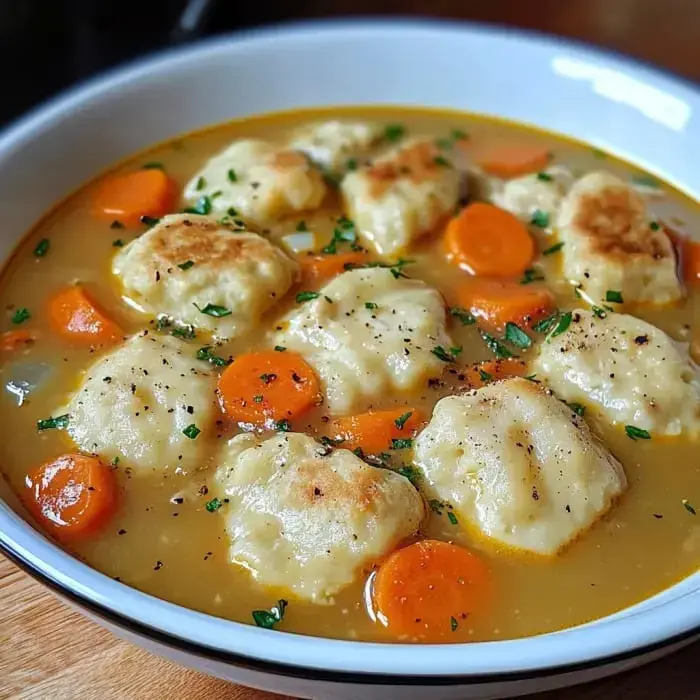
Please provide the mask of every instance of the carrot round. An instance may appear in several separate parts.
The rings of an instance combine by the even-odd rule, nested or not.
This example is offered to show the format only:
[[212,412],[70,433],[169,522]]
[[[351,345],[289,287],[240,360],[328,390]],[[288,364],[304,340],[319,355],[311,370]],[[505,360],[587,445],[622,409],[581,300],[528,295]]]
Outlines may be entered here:
[[491,382],[505,379],[513,377],[520,377],[525,376],[527,369],[527,364],[523,361],[516,358],[505,358],[486,361],[471,366],[466,370],[467,380],[474,388],[479,388]]
[[491,583],[489,571],[481,559],[465,548],[435,540],[423,540],[395,552],[386,559],[377,572],[372,591],[372,598],[377,618],[395,637],[415,639],[431,642],[446,641],[470,615],[483,611],[489,604]]
[[448,223],[444,238],[444,243],[448,260],[475,275],[496,276],[515,276],[523,273],[535,256],[535,247],[533,239],[524,224],[513,215],[491,204],[476,202],[461,210],[459,214]]
[[35,340],[35,336],[32,332],[24,330],[11,330],[0,335],[0,352],[12,352],[31,344]]
[[122,331],[117,324],[106,316],[96,305],[81,286],[75,285],[62,289],[49,301],[49,313],[51,322],[56,332],[73,341],[90,344],[104,344],[115,341],[122,335]]
[[170,179],[161,169],[152,168],[108,177],[100,183],[94,199],[94,212],[100,217],[112,220],[116,219],[129,226],[135,226],[139,224],[142,216],[158,218],[172,211],[177,195],[174,183]]
[[555,307],[555,300],[549,289],[535,283],[525,285],[509,280],[481,278],[471,278],[462,282],[456,292],[460,305],[470,310],[481,325],[494,330],[503,331],[508,322],[527,327],[551,314]]
[[359,252],[354,252],[331,255],[310,255],[302,257],[299,260],[304,281],[310,283],[324,281],[340,274],[355,265],[362,265],[367,263],[368,259],[366,253]]
[[60,539],[69,539],[86,537],[100,530],[112,516],[116,508],[118,488],[114,472],[95,458],[79,454],[64,454],[42,465],[25,478],[28,507],[43,527]]
[[333,439],[342,441],[342,447],[352,450],[360,447],[364,452],[372,454],[388,451],[392,446],[392,440],[411,438],[425,420],[424,412],[411,408],[371,412],[339,418],[333,421],[332,426]]
[[550,162],[550,153],[545,147],[529,144],[518,144],[499,147],[487,153],[479,159],[479,164],[484,171],[491,175],[504,179],[516,177],[544,169]]
[[271,421],[293,420],[301,416],[319,401],[320,385],[312,369],[299,354],[287,350],[282,352],[276,351],[263,351],[241,355],[232,362],[219,378],[218,391],[223,410],[232,419],[239,422],[252,424],[257,427],[267,427]]

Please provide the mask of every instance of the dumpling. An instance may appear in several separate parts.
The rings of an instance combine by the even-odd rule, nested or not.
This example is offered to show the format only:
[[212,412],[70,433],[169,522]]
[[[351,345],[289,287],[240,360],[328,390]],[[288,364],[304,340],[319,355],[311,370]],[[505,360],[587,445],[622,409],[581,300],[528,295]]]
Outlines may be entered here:
[[660,329],[634,316],[612,312],[601,318],[588,311],[573,311],[571,324],[566,332],[542,344],[533,365],[533,371],[543,378],[559,397],[568,401],[591,401],[612,422],[644,429],[658,435],[675,435],[685,431],[696,433],[700,426],[700,379],[688,356],[687,349],[674,341]]
[[370,165],[349,173],[340,184],[350,218],[354,220],[363,241],[382,255],[393,255],[403,250],[417,238],[433,230],[454,211],[459,198],[461,177],[460,170],[447,160],[432,141],[414,139],[406,142],[376,160]]
[[490,539],[509,547],[542,555],[554,555],[602,516],[626,488],[626,478],[622,466],[593,435],[585,422],[563,403],[529,380],[516,378],[490,384],[472,393],[444,398],[436,404],[430,423],[415,441],[415,462],[423,471],[430,487],[440,499],[452,506],[460,521]]
[[603,172],[593,172],[579,179],[572,187],[562,201],[556,223],[563,246],[563,275],[596,303],[604,301],[608,290],[620,292],[625,303],[647,303],[662,304],[672,302],[682,297],[682,289],[676,274],[676,260],[672,245],[665,233],[648,217],[644,200],[630,185],[614,175]]
[[152,315],[164,314],[181,323],[212,331],[220,338],[231,338],[246,332],[257,322],[262,314],[284,295],[297,278],[298,265],[277,247],[258,234],[245,231],[233,231],[212,218],[188,214],[165,216],[158,224],[123,248],[114,258],[112,270],[120,279],[125,294],[139,308]]
[[572,181],[572,177],[568,169],[558,166],[553,166],[540,173],[534,173],[494,184],[491,196],[493,203],[513,214],[525,222],[530,222],[535,212],[539,211],[546,215],[548,222],[553,222],[565,193]]
[[317,208],[325,197],[327,190],[322,174],[299,152],[276,146],[260,140],[241,140],[234,142],[223,151],[210,159],[185,187],[184,198],[193,206],[204,197],[204,208],[216,212],[227,213],[230,208],[248,222],[262,227],[297,212]]
[[380,125],[367,122],[347,122],[332,120],[324,122],[308,124],[300,128],[294,133],[290,142],[290,147],[295,150],[303,152],[313,161],[329,171],[339,171],[346,168],[349,160],[360,158],[367,155],[370,149],[382,136],[382,129]]
[[388,268],[356,269],[343,273],[321,289],[318,297],[305,303],[282,324],[284,328],[275,338],[275,343],[299,352],[312,366],[321,380],[328,407],[334,413],[348,413],[367,410],[371,403],[393,393],[410,391],[430,377],[442,373],[444,364],[432,351],[437,347],[449,348],[451,341],[445,330],[446,318],[444,303],[440,293],[419,280],[396,278]]
[[151,470],[161,472],[173,470],[186,472],[205,465],[207,449],[218,411],[215,398],[216,377],[207,370],[207,365],[195,359],[192,347],[170,336],[159,336],[145,331],[134,336],[99,360],[87,370],[78,389],[65,408],[59,410],[58,414],[68,413],[69,417],[67,432],[81,451],[97,454],[106,462],[118,459],[120,464],[133,469],[135,473]]
[[231,439],[217,472],[217,480],[229,502],[222,510],[230,540],[230,556],[232,561],[249,569],[260,583],[290,591],[300,598],[322,603],[354,581],[362,569],[369,569],[378,559],[392,551],[405,538],[415,533],[424,518],[425,508],[422,498],[408,480],[391,470],[372,467],[347,450],[329,448],[302,434],[286,433],[265,440],[248,433]]

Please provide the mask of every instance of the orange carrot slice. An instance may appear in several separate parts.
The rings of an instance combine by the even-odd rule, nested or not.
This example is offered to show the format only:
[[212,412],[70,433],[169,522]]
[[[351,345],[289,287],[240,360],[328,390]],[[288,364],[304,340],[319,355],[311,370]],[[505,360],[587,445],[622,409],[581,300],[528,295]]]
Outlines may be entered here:
[[338,418],[332,422],[332,437],[336,440],[342,440],[341,447],[352,450],[360,447],[366,453],[375,454],[386,451],[392,448],[394,440],[411,438],[425,421],[425,417],[422,411],[411,408],[371,412]]
[[487,567],[480,558],[465,548],[435,540],[423,540],[394,552],[386,559],[377,572],[373,587],[372,598],[378,620],[396,637],[406,637],[428,642],[446,641],[470,615],[481,612],[488,606],[491,590],[491,578]]
[[175,185],[161,169],[151,168],[106,178],[100,185],[95,196],[94,205],[95,214],[101,218],[116,219],[129,226],[137,226],[143,216],[158,218],[172,211],[174,207],[177,194]]
[[118,340],[123,334],[118,325],[104,314],[96,305],[81,286],[75,285],[59,291],[49,302],[49,313],[51,322],[56,332],[75,342],[90,344],[106,344]]
[[474,275],[497,276],[515,276],[523,273],[535,256],[535,247],[533,239],[525,226],[514,215],[491,204],[476,202],[466,207],[454,218],[450,220],[445,233],[444,242],[448,260],[458,265]]
[[239,356],[227,368],[219,378],[218,391],[222,407],[230,419],[260,427],[268,427],[271,421],[284,421],[293,420],[300,417],[319,401],[320,385],[312,369],[299,354],[286,350],[282,352],[274,351],[260,351]]
[[368,259],[366,254],[362,252],[352,252],[332,255],[311,255],[298,258],[301,267],[303,280],[308,283],[313,283],[327,280],[340,274],[354,266],[360,266],[367,263]]
[[471,366],[466,370],[467,380],[474,388],[479,388],[491,382],[506,379],[513,377],[521,377],[526,375],[527,369],[527,364],[523,361],[516,358],[505,358],[486,361]]
[[25,478],[27,506],[42,526],[59,539],[74,539],[86,537],[100,530],[112,516],[116,508],[118,491],[116,479],[113,470],[101,464],[98,459],[80,454],[65,454],[42,465]]
[[477,319],[480,325],[494,330],[503,331],[508,322],[527,327],[551,314],[554,310],[555,304],[553,295],[546,287],[534,283],[523,285],[513,281],[490,278],[471,278],[463,282],[458,289],[457,294],[460,305],[468,309]]
[[544,169],[550,162],[550,153],[545,147],[529,144],[519,144],[500,147],[489,152],[479,159],[479,165],[489,174],[504,179],[516,177]]
[[0,335],[0,352],[13,352],[32,343],[35,339],[35,335],[31,332],[24,330],[15,330],[11,331],[8,331]]

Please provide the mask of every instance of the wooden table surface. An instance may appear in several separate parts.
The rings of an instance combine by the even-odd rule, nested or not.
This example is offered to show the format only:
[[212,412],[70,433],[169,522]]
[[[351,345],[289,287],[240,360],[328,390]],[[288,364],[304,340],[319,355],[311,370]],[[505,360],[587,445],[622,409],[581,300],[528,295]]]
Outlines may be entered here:
[[[49,593],[0,556],[0,699],[17,698],[72,700],[95,698],[102,700],[198,700],[208,698],[224,700],[274,700],[278,696],[237,687],[178,667],[121,641],[62,605]],[[535,3],[518,0],[494,0],[478,3],[467,0],[391,1],[335,0],[330,11],[330,3],[315,1],[293,3],[295,17],[356,13],[365,14],[381,13],[424,14],[428,8],[433,15],[444,17],[469,17],[483,21],[496,21],[553,32],[597,43],[652,61],[700,82],[700,13],[694,0],[539,0]],[[633,672],[602,682],[536,696],[541,700],[694,700],[700,699],[700,682],[697,669],[700,656],[700,645],[694,645],[670,657]]]

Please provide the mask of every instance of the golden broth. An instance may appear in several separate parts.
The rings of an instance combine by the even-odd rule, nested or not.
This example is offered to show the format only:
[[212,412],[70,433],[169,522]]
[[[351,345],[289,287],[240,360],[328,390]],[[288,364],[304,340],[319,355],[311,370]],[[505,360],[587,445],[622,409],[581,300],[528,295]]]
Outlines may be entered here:
[[[473,539],[443,516],[431,512],[423,534],[452,540],[478,550],[492,570],[495,592],[492,609],[473,613],[450,637],[455,642],[511,638],[556,630],[615,612],[673,584],[700,566],[700,514],[696,517],[682,504],[685,498],[700,509],[700,461],[696,444],[685,438],[643,441],[630,441],[620,429],[594,421],[594,428],[625,467],[630,488],[612,511],[559,556],[550,560],[514,554]],[[0,278],[1,331],[10,330],[12,309],[26,306],[33,316],[22,326],[38,334],[37,343],[23,351],[0,358],[0,376],[3,386],[22,371],[24,363],[46,363],[51,374],[19,408],[10,392],[0,393],[5,439],[0,442],[0,465],[9,484],[20,493],[28,470],[71,448],[61,431],[36,432],[36,421],[53,414],[77,383],[80,372],[96,359],[91,350],[69,345],[50,330],[46,310],[47,299],[70,280],[80,279],[104,309],[130,333],[154,324],[124,304],[109,272],[115,238],[128,242],[145,229],[113,230],[90,213],[95,184],[89,184],[50,213],[23,241]],[[115,467],[123,491],[120,509],[101,535],[71,546],[71,551],[101,571],[143,591],[207,613],[251,623],[251,610],[270,607],[283,592],[261,588],[244,569],[229,564],[223,516],[207,511],[209,473],[132,476],[126,463]],[[628,177],[633,169],[585,146],[507,123],[455,113],[412,109],[337,109],[298,112],[243,120],[163,144],[120,165],[115,171],[127,171],[157,160],[181,187],[206,159],[234,139],[244,137],[278,138],[298,123],[326,117],[349,116],[405,125],[410,132],[444,136],[457,127],[471,134],[471,149],[510,140],[546,144],[558,162],[578,173],[604,168]],[[393,641],[384,629],[369,618],[364,605],[363,575],[330,605],[320,606],[292,599],[280,629],[329,637]],[[427,237],[411,251],[410,275],[424,279],[453,301],[455,288],[465,274],[446,262],[437,237]],[[678,307],[636,312],[677,339],[686,341],[698,326],[700,295],[693,293]],[[683,219],[687,232],[700,225],[700,209],[665,186],[666,197],[650,204],[654,217]],[[265,319],[258,332],[220,349],[222,356],[253,348],[294,304],[293,290]],[[454,343],[464,345],[461,365],[490,356],[475,328],[452,325]],[[458,376],[448,376],[448,385],[400,400],[390,397],[373,408],[410,404],[430,412],[436,400],[461,384]],[[570,285],[557,280],[556,254],[541,261],[560,308],[573,308],[577,303]],[[338,207],[302,216],[311,229],[330,237]],[[323,411],[318,409],[293,429],[319,436],[324,434]],[[48,255],[35,258],[31,251],[43,237],[51,240]],[[297,219],[266,232],[273,238],[294,230]],[[543,232],[534,232],[541,251],[552,243]],[[200,337],[191,342],[193,354],[207,341]]]

